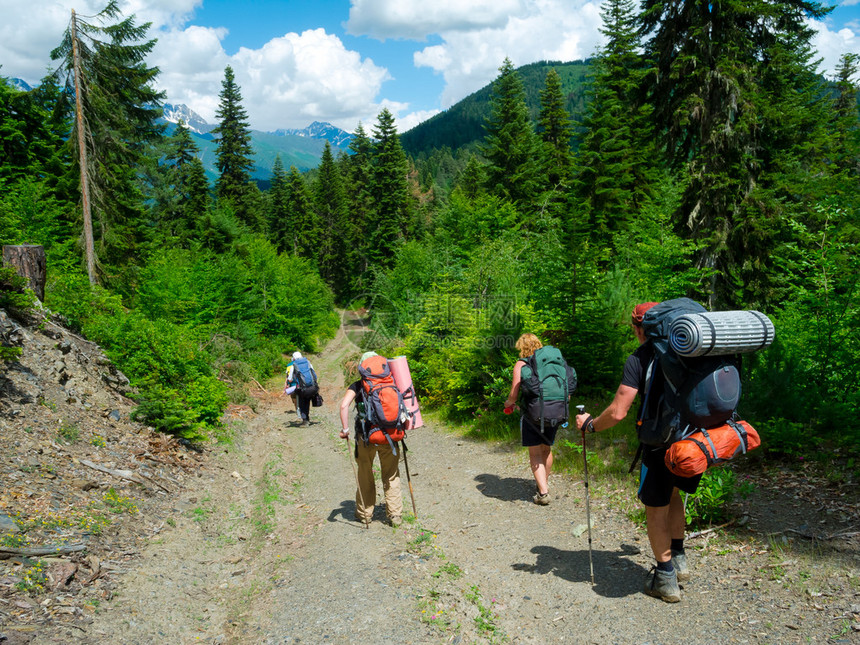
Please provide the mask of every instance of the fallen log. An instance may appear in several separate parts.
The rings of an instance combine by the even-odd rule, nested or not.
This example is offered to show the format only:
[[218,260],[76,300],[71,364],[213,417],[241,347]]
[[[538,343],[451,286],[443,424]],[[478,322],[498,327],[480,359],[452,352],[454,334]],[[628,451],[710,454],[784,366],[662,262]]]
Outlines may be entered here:
[[150,484],[157,486],[166,492],[171,492],[169,489],[151,478],[140,475],[129,470],[119,469],[110,469],[90,461],[82,459],[79,463],[91,468],[119,478],[124,479],[146,486]]
[[73,544],[71,545],[53,545],[37,547],[20,547],[16,548],[10,547],[0,546],[0,559],[7,559],[15,555],[28,556],[65,555],[85,550],[86,544]]

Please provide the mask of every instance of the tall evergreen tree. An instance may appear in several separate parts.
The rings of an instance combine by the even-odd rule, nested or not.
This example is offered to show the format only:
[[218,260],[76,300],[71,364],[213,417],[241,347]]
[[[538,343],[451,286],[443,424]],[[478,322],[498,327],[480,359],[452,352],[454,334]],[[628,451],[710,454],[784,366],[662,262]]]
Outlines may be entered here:
[[286,208],[290,229],[286,234],[289,241],[288,250],[297,255],[310,259],[316,259],[318,255],[319,242],[321,235],[320,227],[314,206],[313,200],[306,181],[299,171],[295,166],[291,166],[286,185]]
[[174,234],[186,243],[194,237],[198,229],[201,215],[201,207],[205,207],[208,196],[208,185],[203,174],[204,187],[200,185],[199,171],[203,168],[199,158],[199,150],[184,123],[180,121],[171,138],[165,159],[171,170],[171,183],[174,188],[174,194],[176,213],[175,217],[177,229]]
[[580,232],[587,232],[591,240],[599,247],[606,248],[615,233],[626,230],[641,209],[651,190],[655,151],[649,117],[649,107],[637,100],[637,91],[646,71],[638,51],[640,45],[636,30],[634,0],[606,0],[601,8],[602,28],[606,43],[592,63],[592,73],[588,90],[588,106],[582,122],[581,139],[577,155],[574,187],[572,193],[572,207],[580,223]]
[[219,107],[216,114],[220,124],[211,131],[217,138],[217,167],[220,174],[216,182],[216,192],[218,199],[230,203],[239,218],[247,224],[256,227],[253,215],[245,201],[249,191],[250,174],[254,164],[252,157],[251,134],[247,114],[242,105],[241,91],[235,80],[235,75],[231,67],[227,65],[222,83]]
[[342,179],[333,157],[330,144],[326,141],[314,187],[314,204],[319,224],[318,264],[321,276],[332,288],[339,300],[343,301],[352,292],[352,277],[348,270],[353,264],[352,251],[345,242],[353,237],[351,220],[348,216],[347,201],[344,193]]
[[63,140],[61,136],[51,128],[51,114],[37,99],[37,92],[25,92],[17,90],[7,83],[6,77],[0,76],[0,179],[17,179],[22,177],[45,178],[55,167],[55,159],[61,155]]
[[287,176],[279,154],[273,163],[271,184],[267,196],[267,211],[269,238],[280,253],[286,250],[296,253],[288,245],[289,225],[287,211]]
[[480,150],[488,162],[487,171],[487,189],[490,193],[509,200],[522,211],[527,211],[536,205],[541,188],[540,144],[529,118],[522,81],[510,60],[506,58],[499,70],[500,74],[494,82],[490,116],[485,123],[486,135]]
[[355,250],[357,288],[362,289],[365,283],[364,277],[369,267],[367,251],[371,237],[374,208],[373,144],[360,121],[348,146],[352,154],[346,157],[346,175],[347,193],[350,205],[350,215],[355,225],[354,230],[356,238],[350,243]]
[[803,203],[823,185],[812,180],[822,169],[822,148],[826,144],[824,98],[810,44],[814,33],[807,20],[823,18],[828,12],[820,3],[803,0],[753,0],[742,3],[715,3],[704,0],[644,0],[640,29],[650,36],[645,49],[657,68],[647,84],[659,132],[664,133],[663,145],[670,164],[685,174],[685,189],[676,223],[687,228],[692,238],[706,242],[699,265],[717,270],[713,287],[716,299],[729,304],[754,303],[779,297],[771,280],[778,275],[767,268],[788,234],[787,220],[798,215]]
[[837,93],[833,100],[831,127],[833,134],[833,141],[831,154],[836,191],[841,197],[841,202],[846,205],[851,204],[856,212],[858,203],[857,199],[860,188],[860,115],[858,115],[858,85],[855,77],[860,69],[860,55],[849,53],[842,56],[834,78]]
[[390,265],[394,255],[392,251],[398,241],[405,239],[410,221],[410,202],[407,177],[408,166],[405,154],[402,149],[393,116],[386,107],[379,113],[377,124],[372,130],[374,138],[372,149],[372,190],[374,211],[368,224],[369,245],[367,254],[370,264],[382,267]]
[[[95,216],[93,236],[95,247],[102,261],[115,267],[131,262],[136,256],[136,247],[143,238],[143,202],[136,171],[142,164],[149,146],[161,138],[164,126],[156,121],[162,114],[160,105],[165,94],[153,88],[159,69],[145,65],[145,59],[157,41],[145,39],[151,23],[137,25],[134,15],[122,19],[116,0],[111,0],[103,11],[89,21],[79,19],[74,12],[61,44],[51,53],[52,59],[63,62],[57,73],[59,83],[67,85],[65,95],[70,101],[69,110],[75,114],[75,133],[84,133],[83,137],[73,136],[68,140],[77,147],[82,140],[85,149],[78,147],[76,159],[86,159],[85,167],[80,168],[86,216],[91,202]],[[95,281],[95,273],[89,265],[91,281]]]
[[560,77],[554,68],[550,68],[546,76],[544,89],[540,91],[541,105],[538,126],[538,133],[544,145],[546,164],[545,174],[549,188],[566,185],[569,180],[573,158],[571,148],[572,129],[570,116],[565,106],[566,101],[562,89]]

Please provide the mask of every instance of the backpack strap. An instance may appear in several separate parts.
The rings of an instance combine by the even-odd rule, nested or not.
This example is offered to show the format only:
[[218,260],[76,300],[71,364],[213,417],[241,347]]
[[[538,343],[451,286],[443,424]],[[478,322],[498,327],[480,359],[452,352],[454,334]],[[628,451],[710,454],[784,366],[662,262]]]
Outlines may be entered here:
[[[636,423],[637,433],[637,439],[639,430],[643,422],[644,416],[646,414],[654,379],[654,372],[658,367],[657,363],[658,361],[656,352],[646,368],[645,383],[645,393]],[[628,470],[628,474],[632,473],[640,459],[643,451],[643,445],[640,441],[635,454]]]

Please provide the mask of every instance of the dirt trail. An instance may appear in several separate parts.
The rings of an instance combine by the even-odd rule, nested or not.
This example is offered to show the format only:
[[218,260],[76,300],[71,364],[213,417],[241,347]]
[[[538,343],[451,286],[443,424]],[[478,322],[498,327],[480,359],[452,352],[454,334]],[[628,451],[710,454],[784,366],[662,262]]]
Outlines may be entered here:
[[[851,610],[860,611],[857,552],[823,554],[812,559],[724,537],[689,542],[694,577],[684,588],[681,603],[669,606],[640,592],[651,560],[643,530],[630,522],[597,483],[592,489],[593,557],[595,586],[591,586],[582,481],[554,475],[551,480],[552,504],[543,508],[530,503],[534,485],[523,449],[468,441],[432,423],[410,434],[408,458],[419,518],[395,530],[383,523],[381,500],[369,529],[353,520],[354,479],[345,442],[337,438],[337,405],[344,389],[340,363],[354,348],[343,331],[320,355],[311,357],[323,383],[324,408],[312,410],[312,427],[290,427],[296,418],[288,398],[264,396],[256,413],[236,422],[236,444],[218,449],[209,470],[177,498],[163,535],[153,541],[123,581],[120,594],[100,608],[87,631],[68,630],[65,641],[38,639],[33,642],[137,643],[550,643],[755,643],[858,642]],[[773,566],[796,571],[799,578],[773,576]],[[404,509],[412,508],[404,476]],[[823,582],[813,589],[809,578]]]

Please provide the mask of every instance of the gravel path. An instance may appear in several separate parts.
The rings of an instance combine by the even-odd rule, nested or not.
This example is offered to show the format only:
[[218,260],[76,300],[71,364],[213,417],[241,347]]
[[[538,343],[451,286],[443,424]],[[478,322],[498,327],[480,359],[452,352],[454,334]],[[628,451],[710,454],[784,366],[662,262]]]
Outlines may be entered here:
[[[553,502],[544,508],[530,502],[534,487],[524,448],[472,442],[432,422],[410,434],[408,459],[418,517],[395,530],[385,524],[381,498],[369,530],[353,520],[354,479],[345,442],[337,438],[337,406],[342,393],[340,363],[354,348],[342,333],[313,361],[323,383],[324,408],[311,410],[314,424],[307,428],[290,427],[295,418],[289,399],[263,395],[256,413],[233,421],[238,433],[235,445],[219,448],[208,471],[181,494],[167,518],[167,527],[124,577],[120,594],[100,608],[89,630],[67,632],[68,642],[142,644],[147,643],[587,643],[859,643],[860,577],[856,543],[810,551],[780,547],[780,542],[753,532],[769,518],[754,514],[748,528],[730,536],[715,532],[687,544],[694,574],[677,605],[665,604],[640,592],[652,560],[643,529],[633,524],[613,503],[614,496],[598,482],[592,482],[593,565],[595,586],[591,586],[583,481],[554,475],[550,481]],[[404,476],[404,509],[412,509]]]

